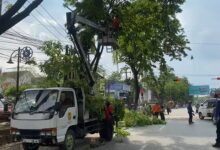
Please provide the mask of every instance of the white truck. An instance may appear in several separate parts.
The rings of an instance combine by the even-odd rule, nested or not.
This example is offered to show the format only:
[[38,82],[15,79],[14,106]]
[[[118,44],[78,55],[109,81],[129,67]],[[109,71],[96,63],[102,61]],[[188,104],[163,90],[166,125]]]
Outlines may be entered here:
[[[97,116],[88,112],[85,107],[85,94],[82,88],[65,88],[57,87],[55,88],[50,88],[28,89],[23,92],[16,104],[11,119],[11,133],[15,140],[21,140],[25,150],[31,149],[32,150],[37,150],[40,145],[61,145],[63,150],[74,150],[74,142],[76,138],[83,138],[88,133],[100,133],[101,138],[110,141],[113,135],[113,125],[102,120],[99,120]],[[96,73],[98,65],[104,46],[115,46],[115,41],[109,29],[101,26],[85,18],[79,16],[73,12],[67,12],[67,28],[70,35],[70,39],[74,42],[76,54],[80,58],[82,72],[79,73],[81,80],[87,80],[89,86],[93,89],[96,82],[94,75]],[[81,24],[89,26],[97,30],[100,36],[100,38],[94,59],[90,64],[88,54],[86,54],[79,37],[80,28],[77,28],[77,24]],[[107,41],[103,40],[107,37]]]
[[209,98],[211,99],[207,99],[205,102],[201,103],[198,111],[199,117],[201,120],[205,118],[206,117],[213,117],[213,110],[216,106],[217,102],[219,99],[213,98]]
[[107,128],[110,126],[104,126],[103,120],[90,116],[88,111],[85,108],[85,97],[82,89],[78,89],[66,88],[56,87],[58,88],[36,89],[29,89],[24,91],[19,100],[15,106],[14,111],[12,115],[11,122],[11,133],[13,136],[14,140],[22,141],[24,150],[25,149],[37,150],[40,145],[57,145],[62,146],[62,149],[66,150],[70,150],[74,149],[74,143],[76,138],[82,138],[88,133],[100,133],[101,138],[103,138],[108,141],[112,139],[113,133],[112,128]]

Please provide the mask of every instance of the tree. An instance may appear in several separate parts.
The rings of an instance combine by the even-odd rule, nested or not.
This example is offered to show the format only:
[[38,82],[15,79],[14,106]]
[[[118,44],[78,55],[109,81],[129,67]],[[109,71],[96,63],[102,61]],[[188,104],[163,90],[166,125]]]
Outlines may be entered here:
[[[159,99],[162,104],[171,100],[175,101],[177,103],[183,104],[190,100],[192,100],[192,98],[193,97],[189,96],[189,87],[190,85],[187,79],[188,78],[179,78],[172,72],[175,71],[171,68],[167,66],[167,68],[164,72],[160,71],[160,75],[157,77],[149,76],[143,79],[143,82],[146,82],[147,84],[150,88],[156,95],[157,99]],[[175,80],[178,78],[178,82]]]
[[118,72],[112,72],[112,73],[108,78],[108,80],[113,81],[121,81],[121,74]]
[[187,79],[188,78],[181,78],[179,82],[176,82],[172,80],[168,80],[170,81],[166,82],[165,87],[165,97],[166,101],[172,100],[176,102],[176,103],[183,104],[187,103],[189,101],[193,100],[193,97],[189,95],[189,89],[190,85]]
[[121,62],[125,62],[130,67],[134,77],[135,93],[135,101],[136,105],[138,104],[139,94],[139,88],[138,83],[139,75],[143,72],[148,74],[154,76],[153,72],[153,68],[158,67],[160,71],[164,72],[166,69],[166,61],[165,56],[168,56],[171,60],[175,59],[180,60],[187,55],[185,51],[191,49],[186,46],[188,42],[184,34],[184,30],[182,29],[179,21],[176,17],[176,13],[181,12],[180,5],[184,3],[184,0],[177,1],[169,0],[135,0],[129,5],[121,10],[122,18],[122,29],[119,35],[118,43],[119,45],[119,53],[118,57]]
[[28,0],[18,0],[1,16],[0,17],[0,35],[18,23],[29,15],[36,7],[40,5],[43,0],[35,0],[31,3],[23,10],[20,13],[19,11],[26,2],[28,2]]
[[[109,30],[111,29],[109,29],[112,24],[112,20],[118,13],[118,8],[119,8],[124,4],[126,0],[84,0],[80,1],[76,0],[65,0],[65,5],[74,7],[74,12],[78,15],[90,20],[91,21]],[[85,25],[81,26],[80,25],[80,29],[78,33],[85,53],[88,57],[90,53],[94,54],[93,60],[90,63],[90,67],[94,74],[97,70],[98,64],[100,59],[103,52],[104,47],[102,44],[96,43],[98,41],[95,41],[95,37],[98,37],[100,40],[105,35],[101,32],[96,30]]]
[[166,85],[167,82],[172,81],[176,78],[172,68],[168,66],[166,66],[166,69],[160,70],[160,72],[159,76],[156,76],[152,74],[148,74],[145,78],[142,79],[142,82],[146,82],[148,86],[155,94],[157,98],[158,100],[159,98],[161,105],[166,97],[166,93],[165,89]]
[[65,52],[67,53],[62,52],[64,51],[63,47],[60,42],[58,42],[48,41],[43,44],[42,49],[49,58],[48,60],[41,64],[40,63],[40,68],[42,72],[43,72],[47,75],[47,79],[54,82],[55,85],[64,85],[65,76],[72,72],[80,72],[80,66],[79,59],[74,55],[72,54],[71,56],[70,54],[73,50]]

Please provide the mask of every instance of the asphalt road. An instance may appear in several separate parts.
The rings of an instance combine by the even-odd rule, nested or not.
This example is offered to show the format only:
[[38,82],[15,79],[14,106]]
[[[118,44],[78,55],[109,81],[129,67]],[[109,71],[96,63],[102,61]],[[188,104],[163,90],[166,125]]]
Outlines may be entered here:
[[[200,120],[196,116],[194,120],[196,122],[191,125],[188,124],[187,115],[185,109],[176,109],[178,110],[173,110],[172,114],[165,117],[168,118],[166,125],[157,125],[141,127],[132,128],[128,129],[131,135],[128,138],[124,139],[122,143],[117,142],[116,138],[112,141],[101,145],[97,145],[95,148],[91,148],[90,144],[95,143],[98,139],[98,135],[89,135],[86,139],[77,141],[76,150],[88,150],[92,149],[97,150],[215,150],[215,148],[212,148],[212,145],[215,141],[216,134],[215,133],[216,127],[212,123],[210,119]],[[55,148],[47,147],[41,147],[40,150],[56,150],[59,148],[53,147]]]
[[212,144],[215,142],[216,134],[215,132],[216,128],[212,123],[210,119],[199,120],[197,114],[194,118],[194,124],[190,125],[188,123],[188,115],[185,108],[181,109],[174,109],[170,115],[166,115],[167,121],[167,125],[158,125],[141,127],[131,128],[127,130],[132,134],[121,143],[117,142],[116,138],[111,142],[100,145],[95,148],[90,148],[91,139],[93,143],[98,137],[97,135],[90,135],[86,140],[78,141],[76,148],[78,150],[87,150],[91,149],[100,150],[142,150],[213,150],[216,148],[212,148]]

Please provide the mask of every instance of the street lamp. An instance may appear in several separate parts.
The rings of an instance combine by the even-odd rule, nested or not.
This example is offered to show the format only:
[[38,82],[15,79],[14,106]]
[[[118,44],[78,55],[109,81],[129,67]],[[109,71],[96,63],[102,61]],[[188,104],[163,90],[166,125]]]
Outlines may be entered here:
[[20,61],[23,60],[26,62],[32,57],[33,53],[32,49],[29,47],[25,47],[22,49],[19,47],[18,49],[13,51],[10,57],[8,62],[6,63],[13,64],[12,58],[16,57],[16,55],[14,56],[12,56],[16,53],[14,52],[17,52],[17,69],[16,84],[16,102],[18,101],[19,97],[19,73],[20,65]]

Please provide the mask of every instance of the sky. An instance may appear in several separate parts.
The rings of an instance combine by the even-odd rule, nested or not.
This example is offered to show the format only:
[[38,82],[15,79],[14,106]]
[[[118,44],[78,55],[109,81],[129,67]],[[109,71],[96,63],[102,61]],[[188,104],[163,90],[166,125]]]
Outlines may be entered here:
[[[212,78],[220,77],[220,29],[219,31],[220,23],[220,16],[219,18],[220,10],[219,8],[220,4],[220,0],[205,1],[207,0],[186,0],[185,4],[182,7],[182,13],[177,15],[180,21],[187,37],[190,42],[188,46],[192,49],[188,54],[188,56],[181,61],[171,61],[167,60],[168,65],[175,69],[174,73],[179,77],[187,77],[190,83],[194,85],[210,85],[211,88],[215,88],[220,87],[220,80],[215,80]],[[34,38],[42,40],[61,40],[65,44],[71,43],[68,39],[66,34],[64,25],[66,21],[65,17],[65,13],[69,11],[68,9],[64,8],[62,4],[62,0],[44,0],[41,6],[32,12],[31,15],[15,26],[12,30],[10,28],[9,32],[18,32],[26,35],[26,34]],[[119,69],[125,64],[113,65],[112,60],[112,55],[105,52],[101,58],[100,63],[106,70],[108,74]],[[20,45],[5,43],[1,42],[2,41],[8,41],[0,36],[0,37],[0,53],[3,53],[7,55],[11,55],[11,51],[3,49],[16,49],[20,46],[23,47],[27,45]],[[0,67],[2,67],[4,71],[9,71],[13,70],[16,65],[7,64],[7,58],[0,57]],[[31,46],[34,52],[32,57],[35,57],[38,62],[42,62],[48,58],[43,54],[36,48]],[[50,17],[44,10],[45,8],[53,18]],[[191,60],[191,56],[195,57]],[[6,3],[6,0],[2,1]]]

